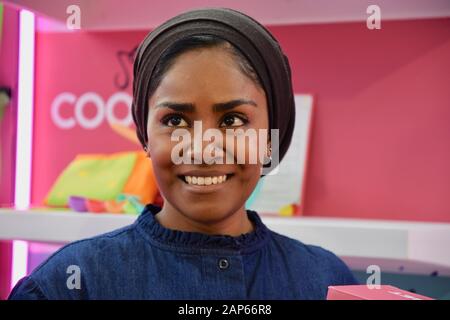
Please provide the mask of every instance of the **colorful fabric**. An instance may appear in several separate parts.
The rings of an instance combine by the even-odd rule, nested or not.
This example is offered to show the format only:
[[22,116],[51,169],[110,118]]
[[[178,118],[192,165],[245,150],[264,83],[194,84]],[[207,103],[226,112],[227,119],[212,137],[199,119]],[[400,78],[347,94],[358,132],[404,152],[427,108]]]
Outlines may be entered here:
[[93,155],[78,155],[59,176],[45,199],[45,204],[49,206],[67,207],[69,197],[73,196],[84,197],[89,199],[106,201],[107,200],[115,200],[117,196],[123,193],[134,195],[141,201],[145,203],[152,201],[157,193],[157,188],[150,161],[140,150],[139,152],[124,152],[108,155],[95,154]]

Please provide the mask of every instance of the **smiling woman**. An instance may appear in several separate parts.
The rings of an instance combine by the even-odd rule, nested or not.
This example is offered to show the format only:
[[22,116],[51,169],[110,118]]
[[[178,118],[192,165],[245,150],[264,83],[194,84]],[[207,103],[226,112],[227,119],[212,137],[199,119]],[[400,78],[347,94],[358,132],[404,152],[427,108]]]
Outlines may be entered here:
[[[169,69],[163,65],[160,69],[166,70],[156,90],[149,97],[147,128],[148,141],[146,147],[149,156],[151,157],[159,187],[166,201],[162,210],[158,215],[159,221],[168,228],[189,231],[202,231],[211,234],[222,234],[237,235],[251,231],[252,227],[245,213],[244,203],[255,187],[260,177],[260,166],[256,164],[239,164],[207,165],[203,163],[188,165],[175,165],[172,158],[172,150],[176,145],[172,140],[172,136],[176,128],[185,128],[193,133],[194,121],[199,121],[204,130],[213,129],[222,130],[234,128],[242,128],[246,130],[268,129],[268,114],[265,93],[256,80],[242,71],[235,55],[230,54],[230,45],[212,36],[194,36],[174,45],[185,50],[179,50],[175,56],[172,52],[168,53],[172,60],[163,59],[164,63],[172,65]],[[221,184],[211,185],[199,184],[209,177],[220,179],[220,175],[226,177]],[[202,158],[203,148],[186,149],[192,159]],[[179,176],[192,176],[191,185]],[[234,150],[225,150],[225,153],[234,153]],[[249,148],[244,151],[249,158]],[[256,74],[249,66],[250,74]],[[175,105],[167,103],[175,100]]]
[[[282,160],[289,146],[294,128],[295,111],[289,63],[275,38],[255,20],[239,12],[228,9],[202,9],[184,13],[169,20],[150,33],[139,46],[134,64],[133,115],[139,140],[151,161],[164,202],[162,208],[149,203],[134,224],[107,234],[69,244],[53,255],[30,275],[19,282],[11,294],[10,299],[324,299],[329,285],[356,284],[355,279],[345,264],[332,253],[319,247],[307,245],[269,230],[262,222],[257,212],[246,209],[245,204],[262,175],[263,161],[249,161],[262,148],[266,156]],[[218,158],[231,154],[232,162],[204,161],[203,154],[211,145],[195,139],[193,148],[190,141],[176,152],[193,162],[179,164],[173,160],[173,151],[177,144],[176,134],[182,129],[185,134],[195,135],[196,124],[201,124],[201,131],[214,130],[216,138],[212,140],[212,153]],[[277,140],[266,134],[256,136],[256,140],[245,144],[236,143],[240,136],[246,136],[250,132],[264,132],[278,130]],[[77,265],[79,272],[78,287],[68,286],[66,269]],[[238,161],[237,154],[244,154],[243,161]]]

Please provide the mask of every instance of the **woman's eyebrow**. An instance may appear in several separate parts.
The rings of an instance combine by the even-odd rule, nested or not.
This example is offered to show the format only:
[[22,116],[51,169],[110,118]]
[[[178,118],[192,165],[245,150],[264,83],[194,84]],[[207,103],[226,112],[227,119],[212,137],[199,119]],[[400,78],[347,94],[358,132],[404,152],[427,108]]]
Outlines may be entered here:
[[195,108],[194,104],[190,103],[181,103],[166,101],[168,102],[163,102],[156,105],[155,108],[169,108],[175,111],[180,112],[192,112],[196,109]]
[[[234,108],[240,105],[245,104],[251,105],[257,107],[257,103],[255,101],[246,99],[237,99],[226,102],[218,103],[213,104],[213,110],[216,112],[223,112]],[[164,108],[169,108],[175,111],[180,112],[193,112],[195,109],[195,104],[190,103],[186,103],[172,102],[169,101],[160,103],[155,106],[157,108],[166,107]]]
[[257,107],[257,103],[252,100],[242,99],[236,99],[227,102],[221,103],[217,103],[213,105],[213,110],[216,112],[221,112],[229,110],[234,108],[240,105],[245,104],[251,105],[255,107]]

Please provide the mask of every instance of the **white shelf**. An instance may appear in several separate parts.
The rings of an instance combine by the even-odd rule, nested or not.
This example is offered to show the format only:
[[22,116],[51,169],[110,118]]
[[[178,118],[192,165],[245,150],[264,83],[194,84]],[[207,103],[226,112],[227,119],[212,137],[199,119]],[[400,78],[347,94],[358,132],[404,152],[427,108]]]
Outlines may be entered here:
[[68,211],[44,211],[36,210],[24,211],[18,210],[0,209],[0,239],[16,239],[41,242],[48,242],[65,243],[74,241],[110,231],[124,226],[133,223],[137,216],[120,214],[106,214],[80,213]]
[[[261,215],[264,222],[271,230],[299,240],[305,243],[318,245],[332,251],[344,259],[351,267],[365,270],[368,265],[375,264],[385,267],[384,271],[399,271],[399,267],[405,272],[425,274],[437,271],[442,275],[450,275],[450,224],[444,223],[402,222],[377,220],[303,217],[287,218]],[[0,209],[0,240],[24,240],[42,242],[65,243],[107,232],[132,223],[138,216],[128,215],[83,213],[78,213],[67,211],[21,211],[10,209]]]

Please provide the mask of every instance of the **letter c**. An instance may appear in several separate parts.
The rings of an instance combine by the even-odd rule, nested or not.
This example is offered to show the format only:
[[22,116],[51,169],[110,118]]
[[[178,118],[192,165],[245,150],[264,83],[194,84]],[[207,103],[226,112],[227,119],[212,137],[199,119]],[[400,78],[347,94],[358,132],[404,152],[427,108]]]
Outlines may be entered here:
[[63,103],[67,103],[72,104],[76,101],[76,96],[69,92],[63,92],[56,97],[52,103],[51,108],[51,117],[55,125],[62,129],[69,129],[74,127],[76,123],[74,117],[66,118],[62,118],[60,114],[60,108]]

